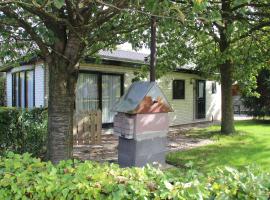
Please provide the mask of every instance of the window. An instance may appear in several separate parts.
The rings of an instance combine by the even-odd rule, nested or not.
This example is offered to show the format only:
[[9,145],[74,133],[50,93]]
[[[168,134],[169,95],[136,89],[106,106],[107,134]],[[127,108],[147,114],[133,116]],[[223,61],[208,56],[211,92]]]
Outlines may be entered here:
[[216,82],[212,82],[212,94],[216,94],[217,90]]
[[12,105],[16,107],[26,108],[30,108],[34,107],[34,74],[33,70],[28,70],[30,71],[25,71],[13,73],[12,76]]
[[26,80],[25,84],[25,88],[26,92],[25,90],[26,95],[25,98],[26,98],[25,102],[25,107],[31,108],[35,106],[34,103],[34,71],[32,70],[28,71],[26,71],[25,74]]
[[173,80],[173,99],[185,99],[185,80]]
[[97,110],[99,106],[99,102],[98,83],[98,77],[96,74],[80,73],[78,78],[76,92],[76,110],[77,112],[86,111]]
[[103,123],[109,123],[113,122],[114,115],[117,114],[111,110],[116,102],[120,99],[121,95],[121,76],[115,75],[102,75],[102,120]]
[[123,75],[119,74],[109,74],[98,72],[84,72],[79,74],[78,80],[76,88],[76,103],[75,101],[76,108],[76,112],[96,110],[99,109],[102,111],[102,124],[108,124],[112,123],[115,113],[111,110],[114,104],[116,103],[123,93],[124,86],[123,79]]

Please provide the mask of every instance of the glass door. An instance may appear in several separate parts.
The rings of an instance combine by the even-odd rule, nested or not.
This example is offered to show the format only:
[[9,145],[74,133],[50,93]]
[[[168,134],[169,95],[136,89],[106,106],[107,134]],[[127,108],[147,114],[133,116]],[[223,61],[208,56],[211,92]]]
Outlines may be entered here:
[[197,80],[196,83],[196,117],[197,119],[201,119],[205,118],[206,112],[206,94],[205,87],[206,89],[206,84],[205,80]]
[[102,109],[102,124],[108,124],[112,123],[115,113],[111,110],[115,103],[118,101],[122,94],[122,75],[112,74],[103,74],[100,72],[89,72],[84,73],[79,73],[78,81],[76,88],[76,112],[91,111]]
[[121,76],[119,75],[102,75],[102,123],[112,123],[114,118],[115,112],[111,111],[112,108],[114,104],[118,101],[121,96]]
[[97,110],[99,107],[98,86],[98,76],[97,74],[83,73],[79,73],[79,75],[76,88],[76,112],[88,111]]

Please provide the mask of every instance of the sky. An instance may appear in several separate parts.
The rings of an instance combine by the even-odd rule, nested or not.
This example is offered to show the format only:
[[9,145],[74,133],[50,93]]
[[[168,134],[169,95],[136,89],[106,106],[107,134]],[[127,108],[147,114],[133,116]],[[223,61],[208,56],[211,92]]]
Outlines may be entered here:
[[[118,46],[118,49],[123,50],[134,51],[136,50],[132,50],[132,47],[130,43],[125,43],[123,44]],[[138,51],[137,52],[141,53],[150,54],[150,49],[146,48],[143,48]]]

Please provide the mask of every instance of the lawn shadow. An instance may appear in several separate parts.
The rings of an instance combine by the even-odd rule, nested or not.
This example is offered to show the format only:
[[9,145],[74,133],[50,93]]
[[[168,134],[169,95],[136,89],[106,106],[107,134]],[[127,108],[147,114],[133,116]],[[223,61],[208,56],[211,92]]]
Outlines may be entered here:
[[245,126],[259,125],[262,124],[260,125],[270,124],[270,120],[268,119],[262,120],[264,119],[253,119],[251,120],[240,120],[235,122],[236,125]]
[[[184,133],[185,136],[189,138],[202,139],[217,139],[222,136],[228,136],[221,133],[221,127],[218,125],[213,125],[206,128],[197,128],[191,129],[185,132]],[[246,127],[262,125],[270,124],[270,120],[244,120],[240,121],[235,121],[236,129],[235,133],[227,135],[229,136],[245,134],[247,134],[249,133],[243,130],[238,130],[237,126],[242,127]]]
[[253,120],[256,121],[257,123],[264,124],[269,124],[270,126],[270,120],[263,120],[259,119],[257,120]]
[[248,134],[248,132],[242,130],[238,130],[236,131],[232,134],[225,135],[221,133],[220,126],[219,128],[213,127],[215,128],[211,127],[210,128],[200,129],[194,129],[190,130],[183,134],[188,138],[201,139],[206,139],[217,140],[222,137],[229,137],[233,136],[242,135]]
[[240,168],[246,165],[259,164],[263,165],[264,167],[270,164],[270,153],[269,136],[262,134],[262,130],[258,132],[254,132],[254,130],[258,131],[258,127],[262,129],[267,132],[268,128],[265,124],[270,124],[270,120],[262,121],[253,120],[251,121],[241,121],[236,123],[239,130],[234,134],[226,136],[220,134],[219,127],[212,127],[204,129],[194,129],[186,133],[186,137],[199,138],[216,139],[217,141],[213,144],[188,150],[171,153],[167,155],[167,162],[172,165],[178,167],[183,170],[186,170],[186,164],[190,162],[194,163],[193,168],[204,171],[209,171],[218,166],[232,166]]
[[209,129],[207,128],[203,129],[192,129],[188,131],[185,133],[184,134],[185,136],[189,138],[200,139],[210,139],[215,136],[220,135],[220,131],[219,130],[215,130],[209,131]]

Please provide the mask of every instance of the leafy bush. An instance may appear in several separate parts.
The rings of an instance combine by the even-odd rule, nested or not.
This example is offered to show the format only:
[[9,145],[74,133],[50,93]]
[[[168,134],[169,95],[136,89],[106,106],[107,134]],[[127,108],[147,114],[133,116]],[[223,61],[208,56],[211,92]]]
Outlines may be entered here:
[[262,118],[266,116],[270,116],[270,70],[268,69],[262,69],[257,77],[257,88],[252,92],[259,94],[259,97],[255,96],[251,96],[245,93],[242,97],[244,106],[249,109],[249,110],[248,114],[255,117]]
[[123,199],[223,199],[267,199],[269,195],[270,178],[269,174],[264,174],[256,169],[247,168],[241,172],[231,168],[219,169],[215,170],[210,174],[203,176],[192,170],[188,171],[184,176],[180,177],[170,176],[157,169],[151,167],[139,168],[120,168],[116,165],[107,163],[101,164],[89,161],[81,163],[77,161],[64,161],[55,166],[48,162],[41,162],[39,159],[31,158],[30,154],[17,155],[13,153],[9,153],[4,157],[0,157],[0,196],[4,199],[105,199],[114,199],[118,200]]
[[46,149],[47,122],[47,112],[42,109],[31,109],[31,110],[11,108],[1,107],[0,110],[0,153],[7,151],[12,151],[18,153],[22,153],[29,152],[36,156],[43,157],[45,153]]
[[6,99],[5,84],[6,80],[5,77],[2,76],[0,71],[0,106],[4,106],[5,104]]

